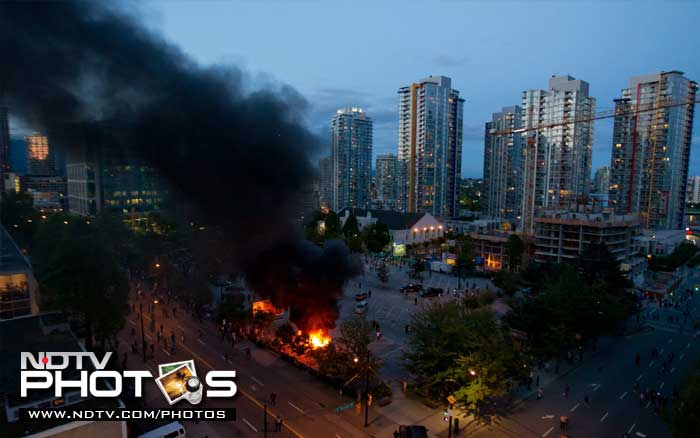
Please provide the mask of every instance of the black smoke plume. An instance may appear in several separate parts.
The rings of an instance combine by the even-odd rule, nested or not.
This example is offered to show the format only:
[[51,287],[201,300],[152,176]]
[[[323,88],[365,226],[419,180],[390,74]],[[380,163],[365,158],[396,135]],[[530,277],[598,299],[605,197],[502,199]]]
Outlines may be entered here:
[[[55,2],[0,2],[0,100],[28,125],[51,134],[51,141],[70,148],[71,138],[60,138],[66,127],[88,121],[111,120],[125,155],[138,157],[161,172],[173,188],[199,207],[208,222],[222,230],[222,240],[229,244],[234,268],[250,270],[249,280],[257,291],[272,296],[278,304],[311,303],[335,310],[335,299],[346,278],[356,272],[348,254],[332,246],[324,251],[289,239],[297,237],[293,216],[298,209],[299,194],[309,187],[314,173],[309,158],[319,145],[317,139],[301,124],[306,102],[294,89],[282,85],[248,93],[242,71],[232,66],[201,66],[128,13],[105,2],[63,1]],[[266,276],[279,280],[271,283]]]
[[282,306],[291,308],[292,319],[296,321],[300,329],[307,331],[332,328],[338,316],[337,300],[342,292],[342,287],[346,279],[361,272],[359,263],[353,263],[347,248],[342,241],[328,241],[323,249],[307,241],[297,241],[281,245],[263,253],[259,260],[264,262],[250,268],[247,277],[262,291],[269,291],[272,301]]

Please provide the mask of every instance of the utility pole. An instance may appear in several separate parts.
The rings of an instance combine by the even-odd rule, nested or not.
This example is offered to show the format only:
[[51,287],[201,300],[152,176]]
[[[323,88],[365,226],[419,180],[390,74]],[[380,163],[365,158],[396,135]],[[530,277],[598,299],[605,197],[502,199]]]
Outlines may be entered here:
[[369,400],[369,373],[370,369],[369,368],[370,352],[368,348],[367,351],[366,367],[365,376],[365,410],[364,427],[368,427],[368,422]]
[[263,429],[264,437],[267,438],[267,406],[268,405],[264,404],[264,420]]
[[142,356],[144,364],[146,363],[146,345],[144,329],[143,316],[143,304],[141,300],[139,304],[140,320],[140,324],[142,343]]
[[448,423],[448,438],[452,438],[452,410],[451,405],[448,409],[449,418]]

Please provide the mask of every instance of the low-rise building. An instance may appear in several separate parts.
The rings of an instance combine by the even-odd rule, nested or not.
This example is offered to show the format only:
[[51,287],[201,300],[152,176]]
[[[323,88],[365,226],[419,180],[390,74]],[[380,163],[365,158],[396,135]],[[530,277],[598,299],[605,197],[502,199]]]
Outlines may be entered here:
[[581,213],[552,211],[543,213],[535,219],[535,260],[541,262],[560,262],[564,260],[572,260],[580,256],[588,245],[598,243],[604,243],[617,260],[622,261],[633,256],[636,252],[634,240],[639,224],[639,219],[637,215],[617,215],[609,213]]
[[30,264],[4,227],[0,226],[0,320],[6,320],[38,313],[38,287]]
[[509,230],[513,228],[511,223],[507,220],[500,218],[487,218],[471,220],[461,219],[449,219],[445,220],[445,225],[448,231],[458,234],[483,233],[488,233],[500,230]]
[[61,210],[65,207],[66,191],[66,182],[65,178],[58,176],[25,176],[25,183],[26,191],[32,196],[34,207],[38,209],[51,210]]
[[639,289],[646,297],[660,300],[677,290],[683,279],[683,276],[675,272],[662,272],[646,271],[644,275],[643,281]]
[[676,247],[686,242],[686,229],[679,229],[677,230],[642,230],[640,234],[635,237],[635,247],[637,253],[654,256],[665,256],[671,254]]
[[469,235],[473,244],[473,249],[477,264],[481,266],[483,270],[494,271],[505,269],[509,269],[509,259],[507,253],[507,244],[510,233],[501,231],[493,231],[489,233],[470,233]]
[[342,226],[351,214],[355,214],[360,230],[364,227],[379,221],[387,225],[391,235],[393,245],[397,245],[420,244],[444,236],[444,224],[438,220],[429,213],[405,213],[393,211],[381,210],[372,210],[343,208],[338,213],[339,218]]

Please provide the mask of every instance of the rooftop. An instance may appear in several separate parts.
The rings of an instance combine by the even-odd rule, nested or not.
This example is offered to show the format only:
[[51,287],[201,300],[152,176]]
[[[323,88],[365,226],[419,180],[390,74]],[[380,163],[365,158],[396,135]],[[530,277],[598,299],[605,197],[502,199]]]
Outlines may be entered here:
[[404,230],[412,228],[420,219],[424,217],[427,213],[405,213],[385,210],[367,209],[356,209],[343,208],[338,213],[338,217],[344,217],[347,211],[357,217],[366,217],[370,216],[387,225],[390,230]]
[[0,273],[12,273],[20,271],[26,271],[32,269],[26,257],[22,253],[12,238],[4,227],[0,225]]
[[551,223],[573,225],[581,225],[601,228],[611,226],[633,226],[639,224],[639,217],[633,214],[619,215],[608,213],[588,213],[557,211],[545,211],[539,216],[535,218],[535,222],[544,223]]

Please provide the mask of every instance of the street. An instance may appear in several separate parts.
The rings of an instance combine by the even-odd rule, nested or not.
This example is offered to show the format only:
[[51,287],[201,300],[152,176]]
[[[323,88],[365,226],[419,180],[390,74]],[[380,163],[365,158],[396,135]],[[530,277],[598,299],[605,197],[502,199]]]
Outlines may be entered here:
[[[264,433],[263,410],[267,404],[269,434],[273,429],[275,416],[280,415],[284,422],[283,431],[274,435],[284,437],[335,437],[390,436],[399,424],[427,424],[432,436],[444,436],[446,427],[441,421],[441,411],[428,408],[402,395],[398,382],[407,376],[400,360],[406,340],[405,326],[415,308],[433,300],[448,300],[454,297],[420,298],[414,305],[414,293],[409,296],[400,293],[397,288],[408,282],[406,272],[392,266],[388,286],[382,289],[374,271],[347,285],[341,305],[341,320],[352,314],[355,292],[372,290],[367,317],[380,323],[383,335],[381,340],[373,342],[370,347],[385,362],[381,372],[394,389],[394,402],[386,407],[373,406],[370,410],[370,428],[362,428],[362,417],[352,407],[336,413],[336,408],[353,404],[354,394],[341,394],[306,371],[292,365],[275,354],[244,340],[239,340],[233,349],[230,340],[223,340],[213,321],[196,322],[188,313],[163,318],[161,310],[165,303],[157,304],[154,311],[156,330],[163,323],[166,339],[174,330],[178,346],[173,354],[158,345],[155,349],[155,359],[148,359],[147,368],[157,376],[157,364],[194,358],[199,373],[203,374],[210,369],[236,369],[239,394],[233,401],[208,400],[205,407],[236,407],[237,422],[205,422],[185,425],[194,437],[259,436]],[[508,415],[499,415],[486,427],[469,427],[469,436],[490,437],[537,437],[558,436],[560,415],[569,417],[568,433],[574,437],[621,436],[626,432],[641,438],[668,436],[667,424],[657,416],[650,400],[640,401],[639,391],[656,391],[669,398],[674,386],[694,362],[700,352],[700,347],[689,328],[680,333],[678,321],[669,322],[668,315],[679,316],[679,310],[649,304],[643,311],[648,329],[627,336],[601,338],[596,352],[586,351],[583,360],[555,375],[552,371],[541,370],[543,397],[537,401],[534,384],[531,392]],[[129,329],[135,328],[135,340],[140,344],[139,314],[137,310],[129,315],[128,327],[122,333],[123,347],[133,343]],[[441,274],[425,275],[424,286],[455,287],[456,278]],[[145,392],[149,406],[167,406],[164,399],[155,387]],[[147,343],[157,343],[155,333],[150,331],[151,315],[144,310],[144,324]],[[696,294],[690,301],[691,316],[700,314],[700,297]],[[141,355],[129,353],[128,366],[141,367]],[[674,356],[663,372],[663,363],[672,351]],[[490,287],[486,280],[478,279],[479,287]],[[271,405],[270,392],[277,393],[275,404]],[[689,279],[681,288],[691,287],[695,280]],[[567,397],[563,396],[566,384],[571,388]],[[660,313],[657,321],[649,317],[655,312]],[[640,353],[640,364],[635,364],[636,353]],[[251,348],[251,357],[247,358],[244,351]],[[651,358],[654,346],[659,354]]]
[[[597,352],[586,354],[582,363],[567,374],[562,374],[548,384],[543,385],[543,398],[539,401],[533,393],[508,416],[498,418],[490,426],[475,432],[472,436],[485,437],[537,437],[560,436],[560,415],[569,417],[568,434],[572,437],[622,437],[624,433],[641,438],[669,437],[668,426],[655,411],[652,402],[646,398],[641,402],[639,391],[656,391],[669,399],[675,385],[697,360],[700,353],[700,343],[694,336],[694,331],[686,329],[683,333],[679,333],[679,324],[667,322],[668,315],[680,316],[680,312],[671,308],[662,308],[658,321],[646,321],[655,330],[624,337],[608,338],[601,340]],[[691,313],[696,319],[700,313],[700,297],[696,293],[690,302]],[[663,363],[672,351],[675,356],[663,372]],[[688,280],[680,289],[692,287],[693,281]],[[563,396],[566,384],[571,387],[568,397]],[[652,358],[651,351],[656,346],[659,356]],[[639,366],[635,364],[635,356],[638,352],[641,358]],[[585,396],[589,399],[590,405],[585,404]],[[647,312],[658,307],[654,304]],[[636,382],[640,390],[635,390]]]

